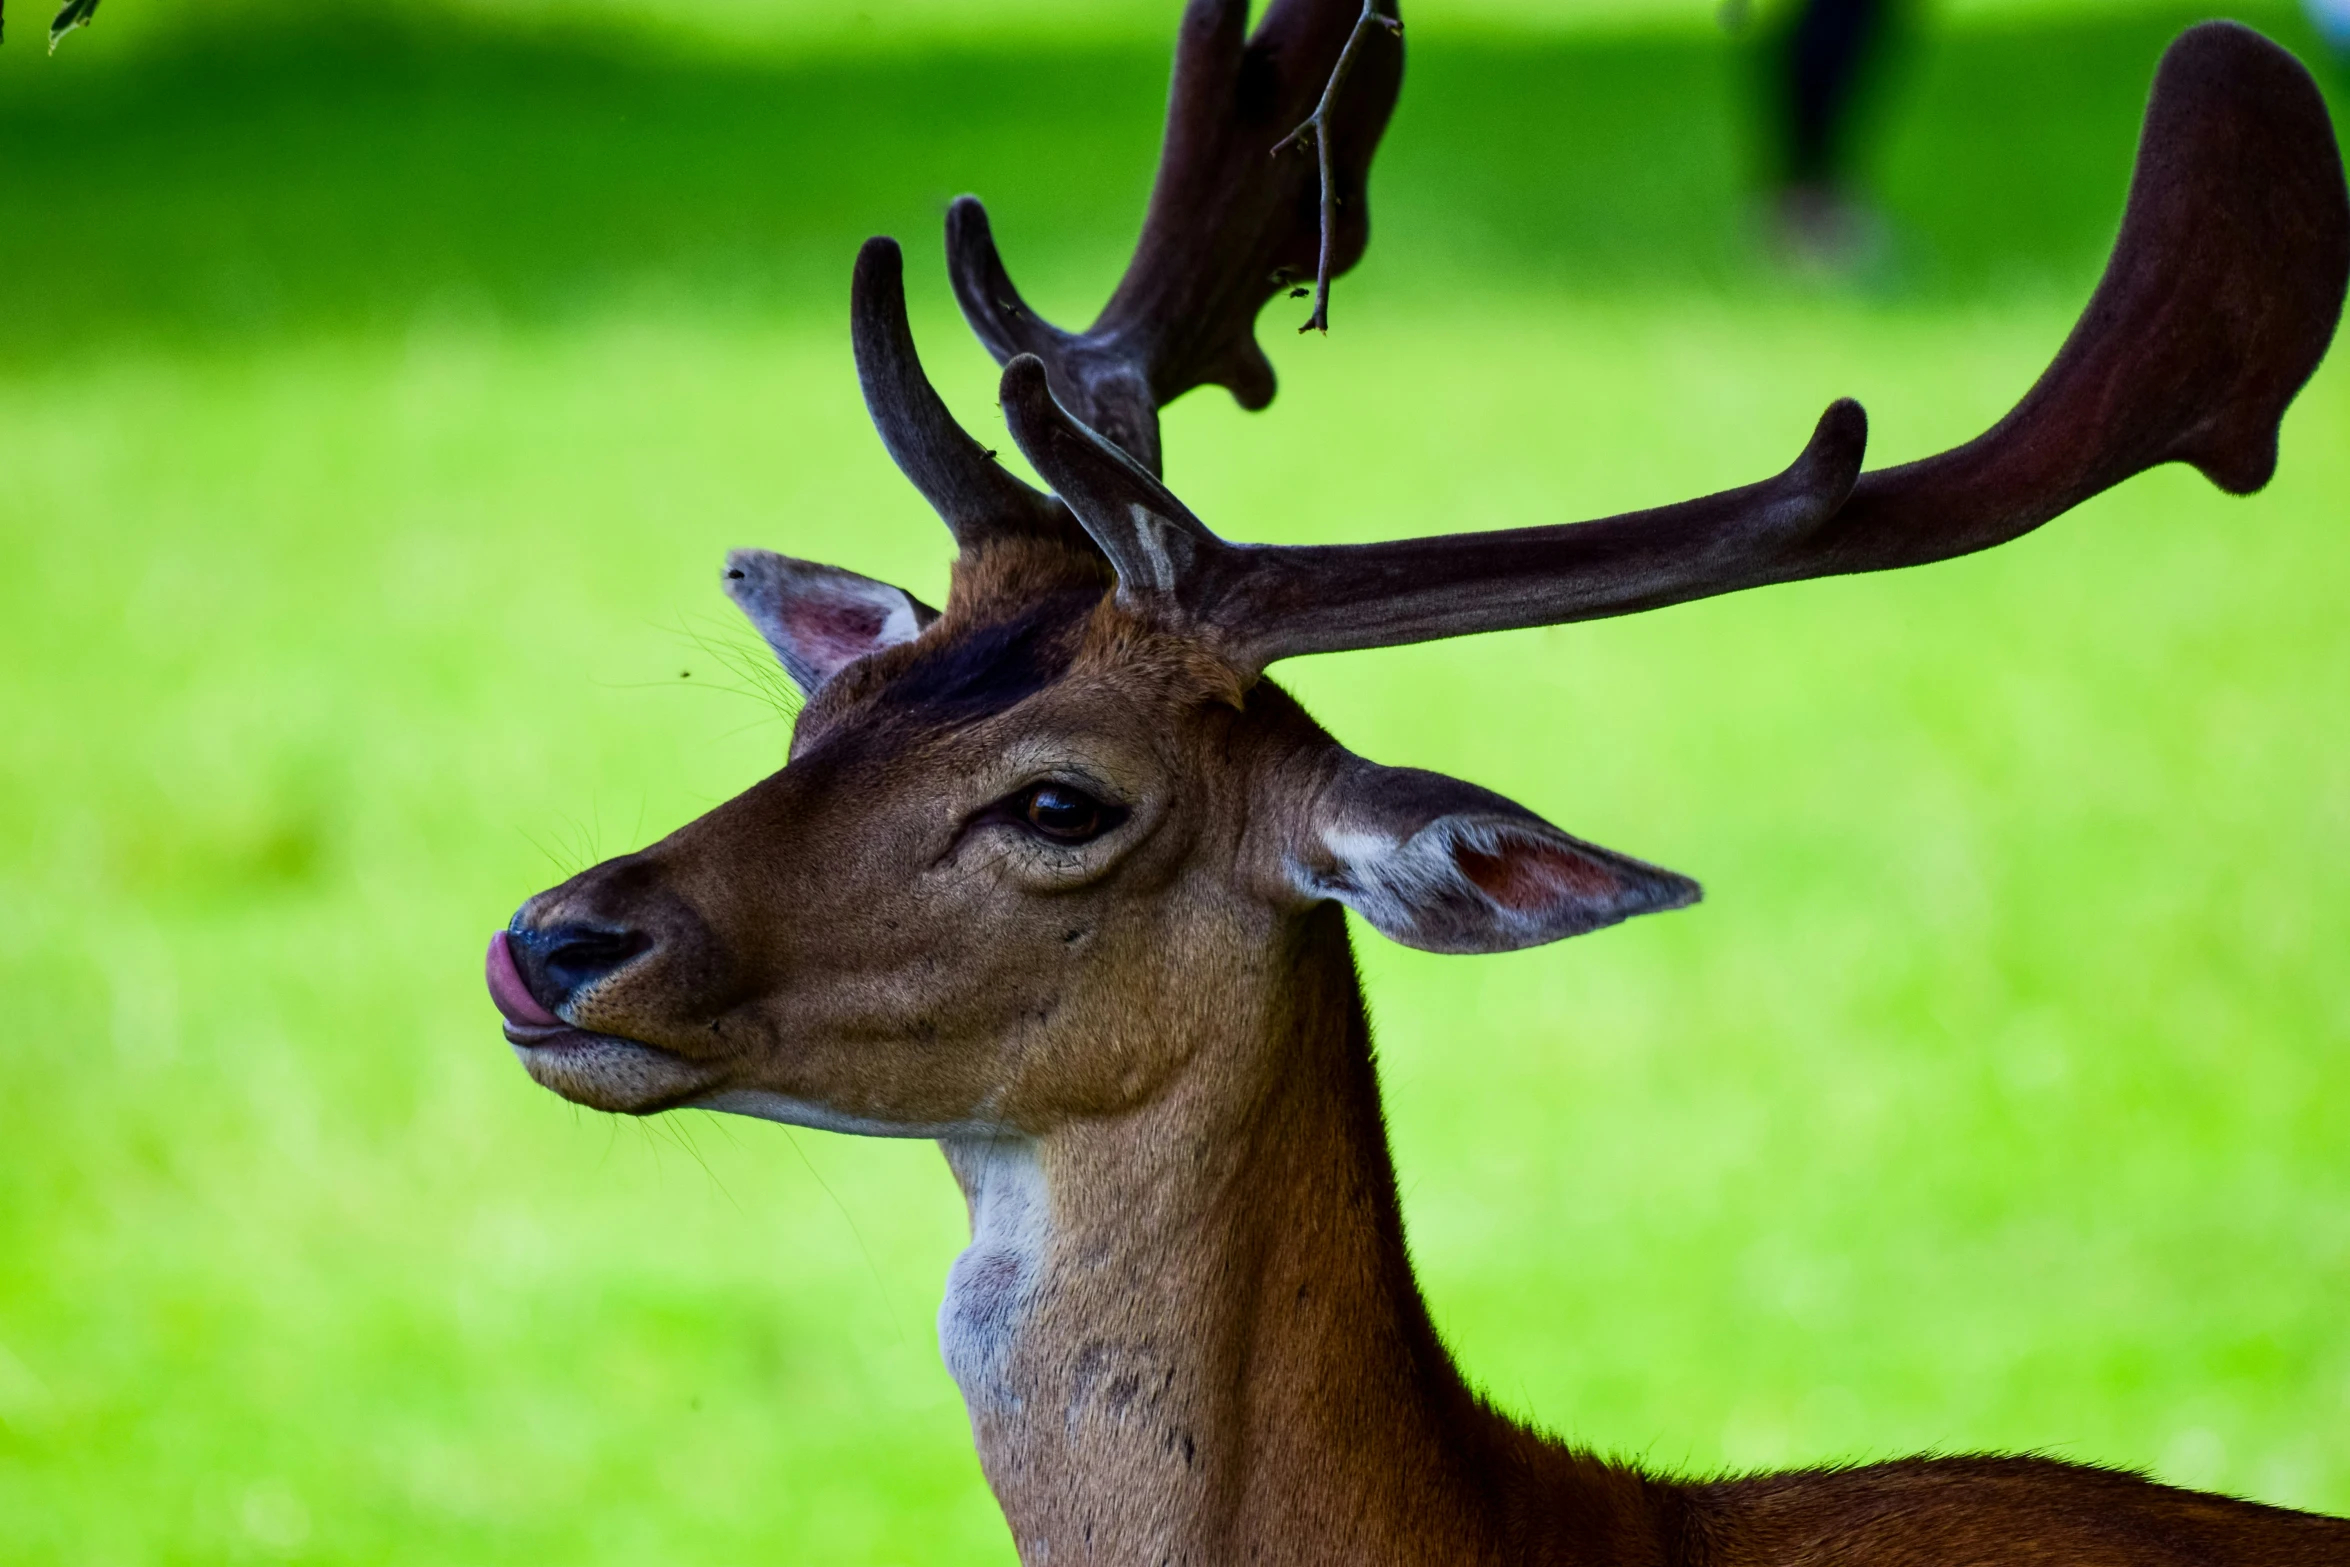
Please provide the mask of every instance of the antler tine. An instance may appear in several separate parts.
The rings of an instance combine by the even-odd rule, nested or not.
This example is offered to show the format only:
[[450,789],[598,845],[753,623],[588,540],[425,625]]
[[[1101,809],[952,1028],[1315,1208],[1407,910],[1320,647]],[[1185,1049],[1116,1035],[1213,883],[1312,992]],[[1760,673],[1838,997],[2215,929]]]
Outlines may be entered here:
[[1071,334],[1047,322],[1025,303],[1003,265],[984,206],[968,194],[953,201],[947,216],[947,248],[950,277],[967,322],[1000,365],[1026,354],[1047,365],[1057,387],[1097,430],[1156,469],[1160,465],[1157,407],[1146,376],[1114,345],[1097,340],[1093,334]]
[[[1357,546],[1203,551],[1199,569],[1216,580],[1185,584],[1184,598],[1212,607],[1223,640],[1255,661],[1611,616],[1777,582],[1922,564],[2005,543],[2150,466],[2184,460],[2231,494],[2257,490],[2274,470],[2281,415],[2327,351],[2350,278],[2350,201],[2325,104],[2305,70],[2286,52],[2237,23],[2211,22],[2190,29],[2170,46],[2156,77],[2123,224],[2104,278],[2055,361],[2013,411],[1979,439],[1941,455],[1853,479],[1866,431],[1856,404],[1832,406],[1798,464],[1767,484],[1677,506],[1582,524]],[[1103,521],[1080,513],[1098,538]]]
[[[1262,409],[1274,396],[1275,375],[1254,337],[1254,319],[1268,298],[1300,279],[1337,276],[1358,261],[1369,240],[1365,189],[1369,165],[1401,84],[1402,45],[1391,26],[1362,27],[1365,0],[1275,0],[1252,38],[1246,35],[1247,0],[1191,0],[1182,20],[1161,161],[1134,259],[1100,317],[1083,333],[1064,332],[1031,311],[1008,279],[981,204],[964,196],[949,210],[949,269],[966,318],[1000,363],[1033,353],[1065,407],[1155,473],[1161,468],[1157,410],[1196,385],[1224,384],[1246,409]],[[1274,152],[1310,119],[1316,128],[1320,159]],[[1324,168],[1334,224],[1324,232]]]
[[856,261],[852,292],[852,340],[859,379],[872,421],[894,462],[937,511],[959,543],[967,548],[993,537],[1020,533],[1084,545],[1084,539],[1063,505],[1014,476],[956,422],[925,375],[911,335],[904,298],[902,253],[894,240],[878,236],[865,242]]

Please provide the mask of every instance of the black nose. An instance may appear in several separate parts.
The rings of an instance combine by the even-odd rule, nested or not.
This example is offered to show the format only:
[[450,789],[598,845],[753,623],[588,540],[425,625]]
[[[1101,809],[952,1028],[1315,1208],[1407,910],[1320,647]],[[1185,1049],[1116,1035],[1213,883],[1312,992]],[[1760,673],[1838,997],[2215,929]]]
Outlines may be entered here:
[[573,923],[533,928],[518,921],[507,935],[519,971],[532,996],[550,1010],[559,1009],[580,990],[615,971],[654,946],[652,938],[638,930]]

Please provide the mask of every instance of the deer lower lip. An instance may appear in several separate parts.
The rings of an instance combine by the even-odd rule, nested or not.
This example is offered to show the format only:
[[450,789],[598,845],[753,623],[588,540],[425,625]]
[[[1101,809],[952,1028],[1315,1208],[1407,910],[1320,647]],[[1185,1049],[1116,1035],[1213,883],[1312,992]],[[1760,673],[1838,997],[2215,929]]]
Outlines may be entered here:
[[692,1065],[690,1059],[664,1047],[626,1036],[601,1032],[560,1022],[546,1026],[521,1023],[508,1019],[502,1023],[504,1036],[510,1045],[525,1056],[604,1053],[635,1054],[656,1058],[684,1067]]
[[[569,1045],[581,1045],[618,1037],[598,1034],[560,1023],[550,1026],[537,1026],[506,1020],[503,1024],[504,1035],[510,1044],[529,1049],[559,1049]],[[635,1044],[634,1040],[617,1042]]]

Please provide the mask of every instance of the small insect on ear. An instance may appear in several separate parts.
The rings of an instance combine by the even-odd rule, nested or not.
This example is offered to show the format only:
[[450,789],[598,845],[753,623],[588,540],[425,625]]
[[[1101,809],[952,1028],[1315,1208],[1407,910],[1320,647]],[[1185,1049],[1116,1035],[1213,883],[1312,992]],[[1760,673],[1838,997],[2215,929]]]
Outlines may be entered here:
[[1533,946],[1613,925],[1635,915],[1684,907],[1699,900],[1699,885],[1686,877],[1571,837],[1502,796],[1441,774],[1380,766],[1350,756],[1315,801],[1292,854],[1291,879],[1306,896],[1345,902],[1388,937],[1409,946],[1444,953],[1498,952]]
[[809,696],[845,666],[875,651],[912,639],[939,613],[896,587],[850,572],[757,549],[738,549],[728,553],[723,589],[760,632],[793,681]]

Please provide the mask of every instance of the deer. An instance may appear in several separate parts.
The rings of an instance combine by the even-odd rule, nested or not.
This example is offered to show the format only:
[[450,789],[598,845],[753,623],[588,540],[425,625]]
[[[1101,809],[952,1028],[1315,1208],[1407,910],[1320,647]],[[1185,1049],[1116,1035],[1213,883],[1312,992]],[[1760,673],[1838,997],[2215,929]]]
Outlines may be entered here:
[[1386,0],[1275,0],[1251,32],[1246,0],[1191,0],[1181,21],[1161,157],[1134,258],[1092,328],[1057,328],[1022,301],[975,198],[946,212],[947,267],[964,316],[998,363],[1004,423],[1049,494],[1009,470],[946,409],[915,352],[897,244],[871,239],[854,264],[851,343],[864,397],[886,453],[944,521],[957,548],[944,608],[847,569],[744,548],[727,556],[722,584],[804,696],[782,769],[663,838],[530,897],[488,946],[486,980],[513,1052],[536,1083],[581,1106],[641,1117],[690,1106],[848,1134],[935,1140],[967,1203],[971,1241],[949,1267],[937,1333],[986,1477],[1024,1564],[1519,1564],[1735,1567],[2350,1563],[2350,1521],[2169,1487],[2137,1474],[2034,1456],[1939,1456],[1774,1474],[1687,1480],[1571,1448],[1499,1412],[1473,1390],[1435,1331],[1410,1261],[1346,910],[1383,937],[1440,954],[1524,949],[1696,902],[1696,881],[1576,837],[1478,785],[1349,752],[1265,674],[1280,659],[1618,616],[1773,583],[1921,565],[2004,544],[2154,465],[2186,462],[2230,495],[2257,492],[2277,467],[2279,422],[2328,349],[2350,277],[2350,203],[2326,106],[2295,59],[2248,28],[2215,21],[2182,33],[2157,67],[2121,226],[2101,282],[2046,372],[1988,432],[1937,456],[1863,472],[1866,416],[1851,400],[1830,405],[1785,470],[1744,487],[1624,515],[1479,533],[1313,548],[1227,541],[1165,487],[1158,410],[1207,383],[1260,410],[1275,390],[1255,319],[1276,294],[1315,292],[1311,326],[1326,327],[1330,282],[1365,252],[1367,170],[1402,83],[1401,30]]

